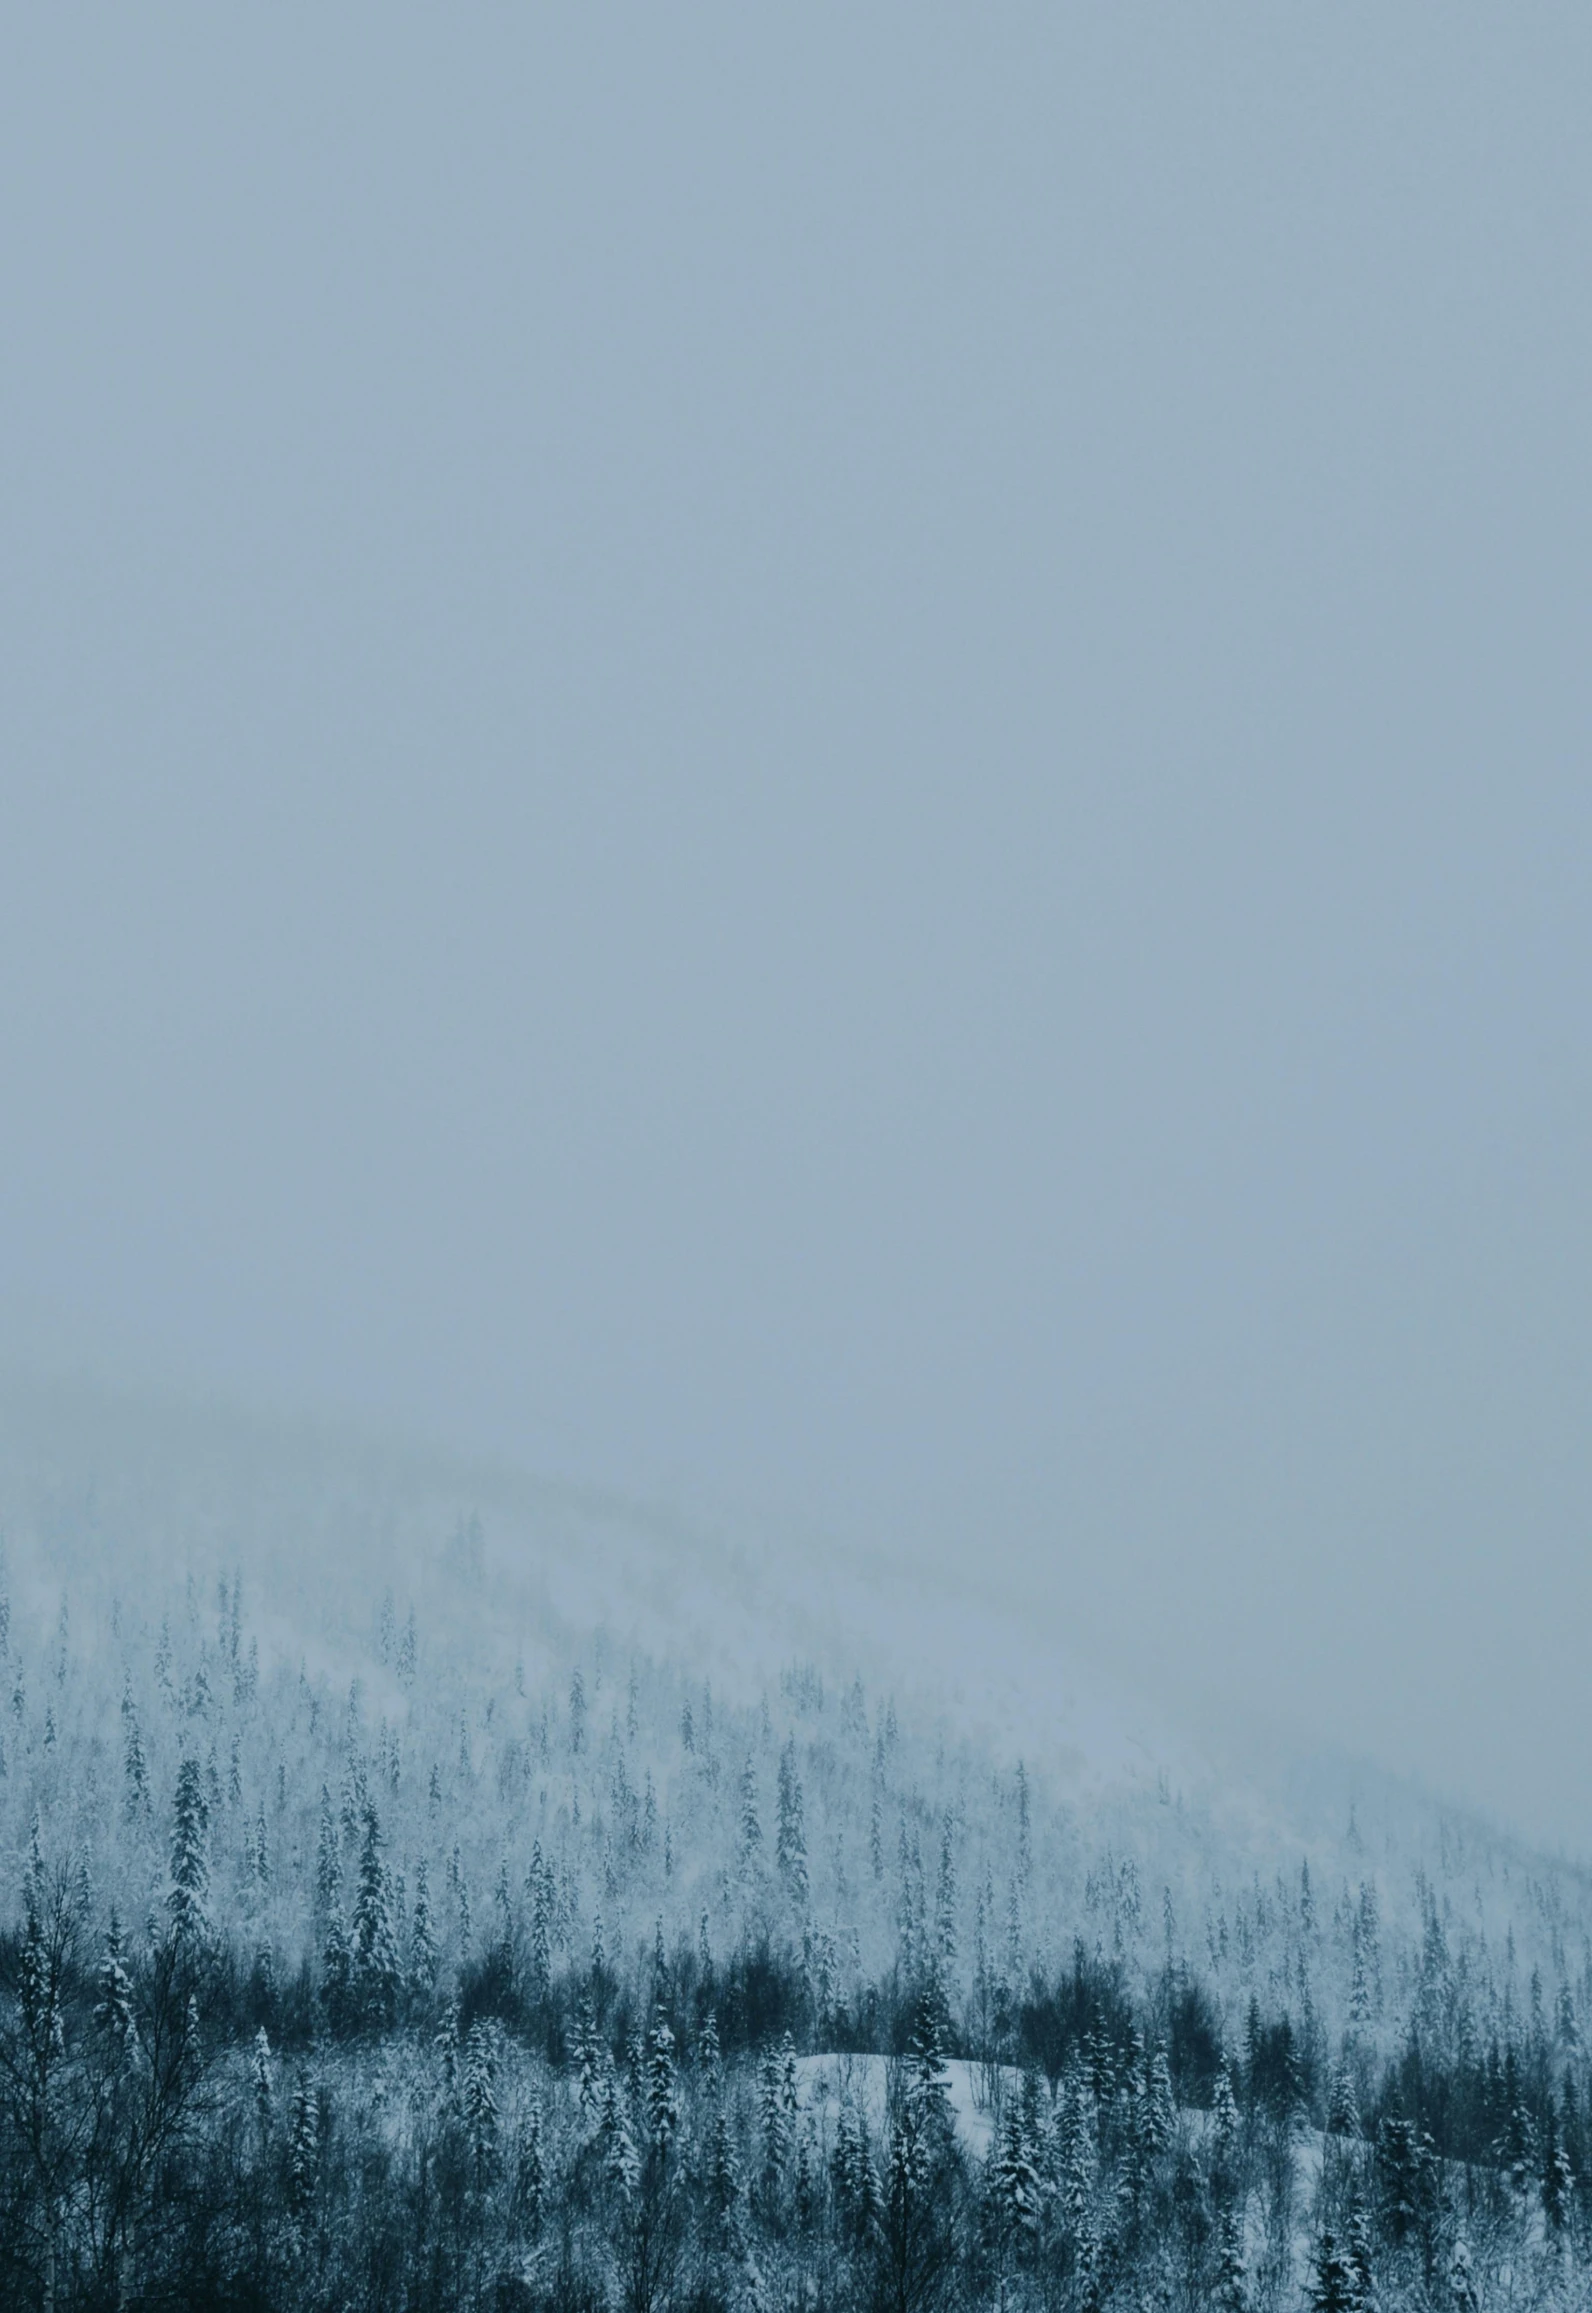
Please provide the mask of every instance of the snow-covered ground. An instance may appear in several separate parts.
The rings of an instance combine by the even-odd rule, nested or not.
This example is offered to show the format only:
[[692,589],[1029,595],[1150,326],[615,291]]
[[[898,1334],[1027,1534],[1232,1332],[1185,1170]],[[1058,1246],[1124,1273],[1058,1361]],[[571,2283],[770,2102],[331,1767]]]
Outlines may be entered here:
[[[833,2137],[842,2102],[849,2097],[876,2142],[882,2135],[887,2118],[891,2060],[879,2055],[817,2054],[796,2059],[802,2111],[812,2118],[825,2151]],[[979,2066],[953,2059],[946,2066],[951,2107],[959,2140],[978,2159],[988,2154],[996,2115],[986,2096]],[[1021,2076],[1008,2069],[1003,2076],[1009,2086]]]

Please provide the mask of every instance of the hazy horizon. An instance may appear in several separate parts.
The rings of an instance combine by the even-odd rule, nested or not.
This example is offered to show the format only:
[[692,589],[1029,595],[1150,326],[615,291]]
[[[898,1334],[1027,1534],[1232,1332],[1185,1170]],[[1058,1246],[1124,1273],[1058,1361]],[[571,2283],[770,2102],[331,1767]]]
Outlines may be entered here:
[[1585,13],[1173,17],[872,11],[765,23],[719,10],[467,26],[414,16],[19,23],[0,104],[6,544],[0,650],[0,1354],[14,1365],[371,1425],[772,1535],[980,1570],[1153,1691],[1220,1698],[1368,1753],[1586,1854],[1583,1664],[1592,1611],[1592,1077],[1588,1065],[1592,540]]

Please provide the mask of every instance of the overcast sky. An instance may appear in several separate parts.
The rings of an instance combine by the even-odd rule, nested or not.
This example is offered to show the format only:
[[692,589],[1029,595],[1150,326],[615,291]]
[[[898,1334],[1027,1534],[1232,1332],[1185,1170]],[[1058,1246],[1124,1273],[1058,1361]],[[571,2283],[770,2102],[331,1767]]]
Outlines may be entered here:
[[0,79],[0,1339],[13,1357],[360,1416],[772,1527],[968,1561],[1031,1584],[1070,1641],[1279,1710],[1591,1849],[1585,1669],[1592,1628],[1592,138],[1592,18],[1584,8],[1580,7],[19,10]]

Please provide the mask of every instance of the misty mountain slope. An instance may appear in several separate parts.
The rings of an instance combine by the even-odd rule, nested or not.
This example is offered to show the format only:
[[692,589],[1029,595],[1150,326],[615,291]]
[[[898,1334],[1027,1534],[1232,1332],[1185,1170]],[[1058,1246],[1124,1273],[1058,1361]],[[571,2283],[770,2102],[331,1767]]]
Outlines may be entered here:
[[[699,1672],[755,1687],[797,1655],[849,1668],[866,1660],[894,1686],[913,1690],[926,1716],[948,1709],[1012,1752],[1047,1753],[1082,1781],[1154,1774],[1181,1746],[1144,1697],[1119,1694],[982,1590],[806,1546],[791,1553],[737,1545],[647,1505],[323,1432],[12,1384],[0,1393],[0,1476],[12,1528],[48,1542],[52,1568],[97,1583],[107,1562],[161,1580],[174,1569],[270,1568],[260,1612],[276,1618],[282,1645],[360,1660],[368,1648],[372,1591],[403,1587],[450,1633],[450,1655],[500,1673],[529,1646],[566,1658],[576,1637],[603,1628],[616,1643],[676,1657]],[[483,1523],[479,1561],[470,1565],[442,1545],[472,1515]]]
[[[250,2193],[282,2193],[281,2255],[304,2254],[298,2162],[374,2162],[423,2180],[474,2143],[473,2253],[550,2288],[544,2198],[602,2242],[643,2219],[647,2179],[685,2193],[718,2303],[750,2302],[817,2253],[872,2273],[890,2238],[884,2176],[932,2140],[936,2206],[966,2206],[957,2271],[985,2271],[994,2224],[1015,2277],[1042,2236],[1055,2269],[1125,2305],[1175,2238],[1193,2305],[1215,2286],[1218,2251],[1251,2274],[1251,2301],[1291,2305],[1316,2226],[1372,2219],[1389,2290],[1420,2256],[1556,2257],[1592,2166],[1583,2130],[1592,2017],[1592,1885],[1586,1873],[1362,1768],[1225,1776],[1143,1705],[1077,1675],[1000,1600],[866,1567],[781,1564],[618,1502],[272,1426],[14,1391],[0,1425],[0,1920],[20,2142],[48,2145],[35,2085],[58,2075],[98,2111],[113,2025],[119,2081],[154,2083],[163,2029],[178,2071],[254,2123]],[[60,2215],[48,2161],[16,2206],[35,2262]],[[60,2163],[96,2144],[61,2122]]]
[[[244,1785],[235,1805],[251,1820],[288,1791],[299,1809],[277,1832],[286,1877],[261,1913],[287,1944],[314,1838],[309,1805],[382,1760],[384,1835],[395,1856],[450,1863],[456,1845],[478,1908],[505,1866],[522,1883],[531,1841],[560,1857],[583,1922],[603,1908],[610,1936],[698,1929],[703,1910],[724,1935],[763,1915],[788,1930],[767,1869],[741,1874],[740,1779],[772,1851],[779,1755],[792,1743],[802,1768],[813,1921],[868,1972],[888,1966],[904,1913],[930,1904],[948,1820],[961,1952],[1012,1938],[1013,1889],[1022,1881],[1015,1949],[1053,1964],[1077,1939],[1147,1969],[1174,1946],[1197,1956],[1230,2005],[1309,1973],[1311,1997],[1340,2030],[1352,1992],[1356,1917],[1369,1890],[1383,1971],[1407,1981],[1434,1914],[1489,2009],[1528,2005],[1533,1969],[1548,2001],[1585,1999],[1592,1879],[1367,1772],[1301,1771],[1293,1793],[1221,1777],[1149,1707],[1086,1683],[1000,1603],[856,1565],[781,1568],[628,1505],[265,1426],[38,1395],[7,1407],[1,1504],[10,1597],[8,1851],[19,1852],[32,1770],[103,1810],[91,1844],[115,1853],[110,1795],[131,1695],[155,1793],[168,1791],[179,1755],[196,1747]],[[571,1752],[571,1680],[586,1693],[585,1748]],[[1018,1868],[1018,1761],[1028,1793],[1027,1861]],[[258,1664],[241,1700],[233,1642]],[[451,1837],[441,1857],[433,1781]],[[651,1807],[641,1848],[631,1813]]]

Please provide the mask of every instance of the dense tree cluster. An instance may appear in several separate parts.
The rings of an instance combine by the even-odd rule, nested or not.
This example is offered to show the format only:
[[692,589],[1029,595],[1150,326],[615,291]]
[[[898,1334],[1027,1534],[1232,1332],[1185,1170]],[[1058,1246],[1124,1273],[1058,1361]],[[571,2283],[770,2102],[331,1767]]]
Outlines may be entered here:
[[[380,1596],[362,1663],[335,1681],[252,1628],[242,1581],[232,1573],[140,1610],[68,1600],[27,1628],[0,1586],[0,1829],[16,1895],[0,1943],[0,2302],[29,2308],[173,2306],[1031,2307],[1344,2308],[1584,2303],[1592,2269],[1585,1920],[1574,1875],[1531,1875],[1447,1825],[1434,1872],[1348,1831],[1330,1881],[1320,1855],[1238,1881],[1231,1850],[1164,1789],[1087,1821],[1016,1763],[1004,1769],[805,1667],[733,1702],[696,1678],[601,1645],[490,1676],[435,1616]],[[465,1522],[442,1557],[449,1584],[480,1583],[481,1537]]]

